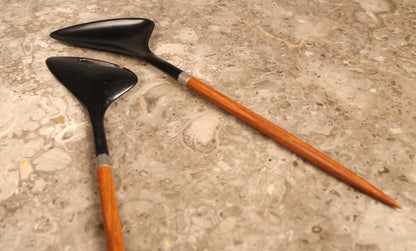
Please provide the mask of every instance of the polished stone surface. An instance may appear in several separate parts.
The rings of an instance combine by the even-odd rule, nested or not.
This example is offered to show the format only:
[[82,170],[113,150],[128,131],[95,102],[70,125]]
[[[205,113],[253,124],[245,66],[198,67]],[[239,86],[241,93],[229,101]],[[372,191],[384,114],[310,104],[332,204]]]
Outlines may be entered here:
[[[416,246],[416,38],[415,27],[416,2],[408,0],[331,1],[327,0],[265,0],[215,1],[211,0],[117,1],[44,0],[22,1],[1,0],[0,5],[0,79],[0,250],[104,250],[104,240],[94,161],[94,149],[91,129],[86,112],[73,96],[54,78],[45,65],[46,58],[53,56],[83,56],[117,63],[137,73],[139,84],[109,108],[105,122],[127,250],[415,250]],[[384,205],[330,176],[188,90],[150,65],[128,57],[69,46],[49,38],[49,33],[57,29],[84,22],[119,17],[143,17],[153,19],[156,24],[150,46],[154,53],[197,77],[329,155],[388,194],[404,207],[400,210]]]

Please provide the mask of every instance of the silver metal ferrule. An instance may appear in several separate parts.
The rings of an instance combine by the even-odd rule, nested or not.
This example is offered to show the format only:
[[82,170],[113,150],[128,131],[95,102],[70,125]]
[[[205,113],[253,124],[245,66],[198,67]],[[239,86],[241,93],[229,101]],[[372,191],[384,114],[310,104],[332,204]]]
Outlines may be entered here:
[[109,158],[108,154],[107,154],[103,153],[105,154],[100,154],[96,157],[97,167],[99,167],[103,165],[109,165]]
[[185,72],[181,72],[178,77],[178,82],[182,84],[186,85],[188,81],[192,76],[189,74]]

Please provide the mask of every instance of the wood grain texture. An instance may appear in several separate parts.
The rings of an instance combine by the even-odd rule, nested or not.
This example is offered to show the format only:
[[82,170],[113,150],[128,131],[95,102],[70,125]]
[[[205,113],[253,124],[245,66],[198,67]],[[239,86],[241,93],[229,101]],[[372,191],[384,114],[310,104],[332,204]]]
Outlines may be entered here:
[[402,208],[399,204],[381,191],[348,169],[311,146],[279,127],[257,114],[236,102],[197,79],[192,77],[187,81],[187,87],[220,107],[248,124],[279,143],[320,168],[367,194],[389,205],[399,208]]
[[103,165],[97,168],[97,173],[99,185],[100,195],[104,228],[107,248],[108,251],[114,251],[125,250],[121,226],[116,197],[114,184],[112,172],[110,167],[106,165]]

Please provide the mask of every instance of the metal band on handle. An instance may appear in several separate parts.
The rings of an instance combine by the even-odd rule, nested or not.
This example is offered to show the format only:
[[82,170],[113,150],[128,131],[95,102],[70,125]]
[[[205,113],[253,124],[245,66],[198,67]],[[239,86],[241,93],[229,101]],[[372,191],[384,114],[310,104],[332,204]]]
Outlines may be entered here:
[[185,72],[181,72],[178,77],[178,82],[182,84],[186,85],[188,81],[192,76],[189,74]]
[[100,154],[96,157],[97,167],[103,166],[101,165],[107,165],[108,167],[109,163],[109,158],[108,154]]

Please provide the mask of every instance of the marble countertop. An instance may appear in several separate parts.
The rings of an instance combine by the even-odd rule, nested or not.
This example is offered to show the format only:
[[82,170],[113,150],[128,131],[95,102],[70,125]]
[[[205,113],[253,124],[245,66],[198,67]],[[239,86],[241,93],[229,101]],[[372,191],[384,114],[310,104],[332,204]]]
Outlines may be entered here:
[[[138,75],[139,84],[112,105],[106,114],[105,123],[124,235],[127,250],[414,250],[416,246],[416,87],[416,70],[415,1],[397,0],[334,1],[322,0],[267,0],[215,1],[211,0],[117,1],[59,1],[43,0],[21,1],[1,0],[0,5],[0,79],[0,250],[105,250],[95,166],[93,136],[87,113],[78,102],[48,71],[44,60],[53,56],[80,56],[104,60],[124,66]],[[403,206],[402,210],[390,208],[327,174],[195,94],[149,64],[124,56],[69,46],[48,37],[53,30],[81,23],[119,17],[142,17],[152,19],[156,25],[149,46],[155,54],[208,83],[213,87],[295,135],[344,165],[385,192]]]

